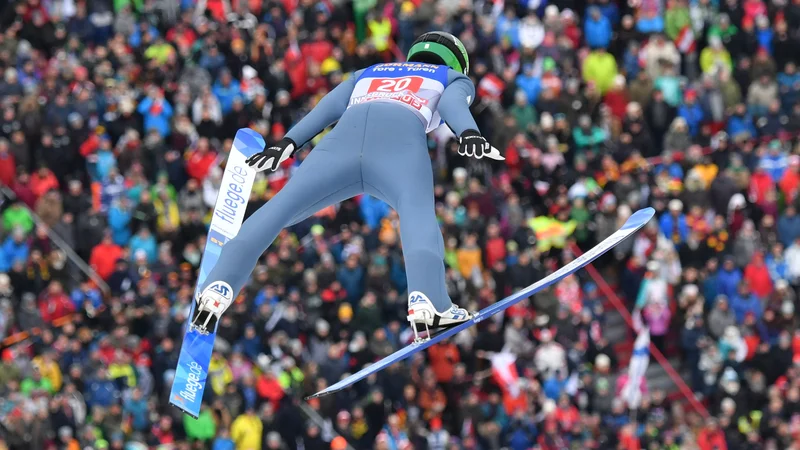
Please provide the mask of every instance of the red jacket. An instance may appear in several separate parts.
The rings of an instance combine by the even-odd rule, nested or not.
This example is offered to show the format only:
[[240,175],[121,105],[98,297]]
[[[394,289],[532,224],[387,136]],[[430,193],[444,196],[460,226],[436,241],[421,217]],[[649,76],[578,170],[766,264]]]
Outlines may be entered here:
[[719,428],[714,432],[704,429],[698,434],[697,443],[700,449],[701,450],[727,450],[727,445],[724,434]]
[[743,276],[750,286],[752,292],[761,299],[766,299],[771,293],[773,289],[773,284],[767,267],[763,262],[763,256],[757,255],[754,257],[754,261],[747,265],[744,270]]
[[100,243],[91,252],[89,263],[92,268],[106,281],[114,271],[116,262],[118,259],[123,257],[123,249],[115,244],[106,244]]
[[16,163],[13,154],[9,153],[2,153],[0,156],[0,183],[6,186],[12,186],[17,176],[16,171]]
[[39,307],[42,318],[45,322],[51,323],[56,320],[75,312],[75,308],[73,303],[69,297],[66,294],[62,293],[57,295],[51,294],[47,294],[43,295],[39,303]]
[[612,90],[607,93],[605,97],[604,102],[609,108],[613,116],[618,119],[622,120],[626,113],[626,109],[628,104],[628,94],[623,90],[614,91]]
[[498,237],[487,241],[485,248],[487,267],[493,267],[495,262],[503,260],[506,256],[506,245],[503,239]]
[[38,172],[31,175],[30,179],[31,179],[30,185],[33,192],[37,199],[52,189],[58,189],[59,185],[58,180],[52,172],[48,170],[47,174],[44,176],[40,176]]
[[259,376],[256,382],[256,390],[259,396],[270,401],[277,410],[280,402],[284,395],[284,391],[280,385],[278,380],[275,376],[268,377],[263,374]]
[[329,57],[332,55],[334,46],[331,42],[324,40],[320,41],[314,41],[301,45],[301,52],[305,58],[309,59],[319,65]]
[[202,154],[196,151],[192,151],[187,157],[186,162],[186,170],[188,175],[196,180],[201,181],[205,178],[216,160],[216,154],[209,152]]

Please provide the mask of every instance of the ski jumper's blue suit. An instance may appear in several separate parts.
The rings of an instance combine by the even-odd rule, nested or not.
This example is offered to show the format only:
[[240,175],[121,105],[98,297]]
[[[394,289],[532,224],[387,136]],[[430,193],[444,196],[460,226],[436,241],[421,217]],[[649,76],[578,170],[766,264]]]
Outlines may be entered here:
[[301,146],[334,122],[335,126],[308,155],[282,190],[244,222],[238,235],[224,245],[218,261],[206,279],[206,284],[216,281],[226,281],[236,293],[245,285],[258,260],[282,229],[302,221],[321,209],[363,193],[371,195],[386,202],[397,211],[400,219],[400,234],[405,261],[409,292],[419,291],[427,295],[438,311],[447,310],[452,305],[445,286],[444,247],[442,235],[435,214],[432,165],[429,157],[426,134],[445,122],[457,136],[467,129],[479,130],[469,110],[475,92],[473,82],[464,75],[445,66],[417,63],[391,63],[375,65],[357,72],[326,95],[315,108],[285,135]]

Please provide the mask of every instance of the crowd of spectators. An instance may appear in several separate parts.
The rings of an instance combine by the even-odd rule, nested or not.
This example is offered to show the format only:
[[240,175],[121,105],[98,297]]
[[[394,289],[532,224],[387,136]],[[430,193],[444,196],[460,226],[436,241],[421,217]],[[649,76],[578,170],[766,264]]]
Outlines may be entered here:
[[[519,2],[452,0],[285,0],[278,2],[210,0],[0,0],[0,180],[3,190],[0,262],[0,450],[199,449],[228,450],[461,449],[800,449],[800,334],[796,312],[800,273],[800,72],[800,0],[528,0]],[[253,274],[253,280],[221,322],[203,409],[197,421],[168,406],[167,398],[225,157],[237,128],[252,127],[274,143],[330,89],[357,69],[401,57],[419,33],[432,30],[452,31],[468,47],[478,94],[472,109],[482,133],[507,156],[503,163],[462,159],[446,126],[430,134],[429,148],[436,175],[437,211],[445,238],[448,289],[454,302],[477,310],[535,281],[573,258],[572,244],[585,250],[609,235],[636,209],[653,205],[659,217],[596,264],[659,350],[680,360],[688,385],[705,410],[642,383],[642,404],[632,410],[623,396],[625,360],[604,335],[607,302],[584,271],[459,335],[336,395],[305,403],[304,397],[408,343],[405,275],[396,213],[375,198],[359,197],[325,210],[281,234]],[[280,190],[318,138],[276,172],[258,179],[248,206],[248,215]],[[499,355],[514,355],[517,379],[509,384],[493,374]],[[60,244],[72,249],[105,281],[98,283],[81,272]]]

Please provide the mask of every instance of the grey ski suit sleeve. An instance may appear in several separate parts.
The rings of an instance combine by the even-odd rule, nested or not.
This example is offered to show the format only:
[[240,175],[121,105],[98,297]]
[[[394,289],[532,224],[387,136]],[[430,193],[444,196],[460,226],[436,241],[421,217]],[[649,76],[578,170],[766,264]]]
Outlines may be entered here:
[[480,132],[469,108],[473,101],[475,96],[475,87],[472,81],[466,76],[451,69],[448,73],[448,85],[441,98],[437,108],[440,115],[456,136],[460,136],[465,130],[470,129]]

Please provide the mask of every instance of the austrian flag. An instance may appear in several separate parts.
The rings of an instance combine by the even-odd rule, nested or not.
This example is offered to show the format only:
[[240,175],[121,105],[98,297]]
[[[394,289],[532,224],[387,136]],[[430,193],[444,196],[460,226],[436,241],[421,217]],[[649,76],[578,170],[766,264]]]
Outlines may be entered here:
[[513,398],[519,397],[521,390],[519,383],[519,375],[515,363],[517,356],[506,351],[497,353],[492,353],[490,359],[492,366],[492,374],[495,381],[503,390],[505,394]]
[[688,54],[694,52],[696,48],[696,44],[695,37],[694,33],[690,26],[687,25],[681,30],[676,38],[675,43],[677,48],[680,52],[684,54]]

